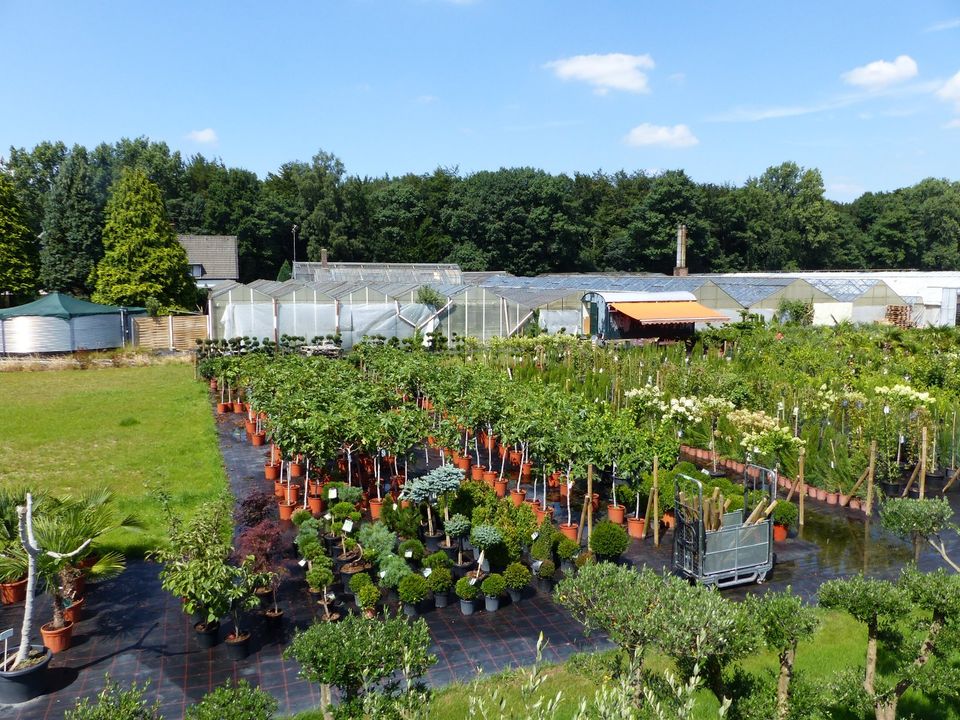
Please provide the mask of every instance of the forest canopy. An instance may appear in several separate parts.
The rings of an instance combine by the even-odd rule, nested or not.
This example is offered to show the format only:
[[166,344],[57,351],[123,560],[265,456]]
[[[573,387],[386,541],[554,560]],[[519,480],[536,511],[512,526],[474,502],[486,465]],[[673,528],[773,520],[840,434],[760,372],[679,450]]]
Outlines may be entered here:
[[867,193],[848,204],[827,200],[820,171],[788,162],[768,168],[739,186],[695,182],[684,171],[553,174],[534,168],[505,168],[462,175],[456,168],[438,168],[432,173],[373,178],[350,175],[337,156],[321,151],[308,162],[287,162],[261,180],[255,173],[197,155],[186,159],[163,143],[140,137],[87,148],[46,141],[31,149],[11,148],[2,168],[14,187],[16,221],[28,229],[28,247],[19,249],[20,266],[27,258],[40,287],[91,294],[92,269],[103,259],[103,225],[108,201],[124,170],[139,170],[159,188],[171,228],[177,233],[238,235],[241,281],[275,277],[292,254],[292,225],[297,224],[297,259],[319,260],[320,248],[328,248],[331,260],[379,262],[457,262],[466,270],[498,269],[524,275],[580,271],[669,272],[674,263],[676,227],[682,222],[688,226],[688,260],[691,272],[762,271],[817,269],[960,269],[960,183],[931,178],[893,192]]

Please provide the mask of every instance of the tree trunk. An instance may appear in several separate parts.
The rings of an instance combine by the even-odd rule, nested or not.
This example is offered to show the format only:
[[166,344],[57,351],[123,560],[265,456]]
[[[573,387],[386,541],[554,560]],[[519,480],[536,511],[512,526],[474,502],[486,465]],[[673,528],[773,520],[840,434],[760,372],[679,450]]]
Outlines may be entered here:
[[61,591],[57,590],[52,592],[53,606],[53,618],[52,623],[53,629],[62,629],[65,625],[63,597]]
[[865,674],[863,687],[870,697],[874,697],[874,683],[876,674],[877,652],[878,639],[877,638],[878,630],[876,622],[868,623],[868,641],[867,645]]
[[321,684],[320,695],[320,704],[322,709],[324,720],[333,720],[334,717],[332,711],[332,699],[331,686],[325,683]]
[[777,689],[777,716],[778,720],[786,720],[789,713],[789,689],[792,678],[796,647],[796,643],[792,643],[792,645],[779,654],[780,668]]
[[898,697],[890,697],[886,702],[878,703],[875,707],[875,716],[876,720],[896,720],[896,712],[898,701]]

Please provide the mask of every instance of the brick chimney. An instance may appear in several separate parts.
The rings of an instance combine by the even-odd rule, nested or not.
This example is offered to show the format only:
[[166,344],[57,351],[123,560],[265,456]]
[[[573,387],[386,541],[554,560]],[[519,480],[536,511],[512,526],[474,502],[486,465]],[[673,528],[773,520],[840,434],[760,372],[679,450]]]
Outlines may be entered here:
[[676,263],[673,273],[675,277],[683,277],[688,275],[688,271],[686,259],[687,226],[684,224],[679,224],[677,231],[677,240]]
[[326,248],[321,248],[321,256],[320,260],[322,268],[326,269],[328,266],[328,252]]

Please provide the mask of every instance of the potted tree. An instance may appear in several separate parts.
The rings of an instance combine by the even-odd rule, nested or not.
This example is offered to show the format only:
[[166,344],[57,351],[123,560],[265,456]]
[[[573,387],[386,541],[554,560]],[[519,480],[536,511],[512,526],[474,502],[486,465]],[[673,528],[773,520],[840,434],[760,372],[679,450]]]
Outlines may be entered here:
[[306,574],[306,580],[312,592],[321,596],[318,602],[324,609],[322,620],[326,622],[334,622],[340,618],[340,614],[331,612],[330,607],[330,603],[332,599],[329,589],[335,579],[331,567],[325,564],[315,563]]
[[794,503],[781,500],[774,508],[772,515],[774,523],[773,530],[774,541],[778,542],[782,542],[787,539],[789,528],[793,526],[797,521],[799,514],[798,508]]
[[429,591],[427,580],[420,573],[411,573],[401,579],[397,589],[400,600],[403,606],[403,612],[407,617],[414,618],[418,616],[418,606],[426,597]]
[[625,529],[620,525],[605,520],[598,523],[594,528],[589,541],[590,550],[601,560],[615,562],[629,546],[629,537]]
[[448,602],[448,595],[449,591],[453,585],[453,578],[450,570],[446,567],[441,566],[429,568],[430,572],[426,579],[429,590],[432,592],[434,599],[434,604],[436,608],[443,608],[447,606]]
[[465,568],[469,566],[470,562],[465,560],[463,549],[463,540],[470,534],[471,528],[471,522],[464,514],[456,513],[447,520],[444,525],[445,531],[448,536],[456,541],[456,558],[455,571],[461,570],[465,572]]
[[258,572],[254,571],[255,559],[249,555],[240,566],[224,565],[228,569],[227,576],[228,580],[224,586],[230,612],[232,616],[234,631],[226,636],[228,655],[235,661],[244,659],[249,652],[250,631],[243,627],[242,622],[245,611],[253,610],[260,604],[256,591],[271,581],[266,572]]
[[545,593],[551,593],[553,588],[553,583],[556,570],[555,564],[550,560],[537,561],[540,563],[536,568],[535,573],[537,580],[538,591]]
[[360,588],[357,594],[357,602],[363,613],[366,618],[371,618],[375,617],[377,603],[380,601],[381,595],[380,591],[375,584],[370,583],[365,585]]
[[359,596],[361,588],[373,584],[372,578],[366,573],[357,573],[350,578],[347,586],[354,597],[354,602],[359,608],[360,606]]
[[506,589],[506,583],[503,576],[497,573],[491,573],[488,577],[484,579],[481,585],[481,590],[485,597],[485,609],[489,612],[493,612],[499,609],[500,596],[503,595]]
[[522,597],[523,590],[529,585],[532,575],[530,571],[526,566],[519,562],[513,562],[504,571],[503,576],[507,590],[512,602],[516,603],[520,601]]
[[435,469],[426,475],[409,480],[405,484],[400,495],[401,500],[407,500],[418,506],[422,504],[426,506],[427,526],[425,537],[428,546],[432,551],[438,548],[442,534],[435,528],[433,508],[440,498],[450,493],[455,493],[459,488],[463,475],[461,470],[448,466],[442,466]]
[[455,586],[455,591],[460,601],[460,607],[462,615],[472,615],[474,611],[474,602],[480,594],[480,590],[477,586],[477,582],[476,578],[461,577],[457,582]]

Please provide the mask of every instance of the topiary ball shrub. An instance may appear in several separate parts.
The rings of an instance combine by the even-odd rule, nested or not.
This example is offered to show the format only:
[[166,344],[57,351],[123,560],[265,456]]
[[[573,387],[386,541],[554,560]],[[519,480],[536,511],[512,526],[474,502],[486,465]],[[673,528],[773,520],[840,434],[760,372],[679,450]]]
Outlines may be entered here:
[[541,563],[537,569],[536,574],[539,579],[552,579],[556,572],[556,565],[550,560],[546,560]]
[[491,525],[479,525],[473,528],[470,537],[470,541],[473,546],[481,550],[486,550],[503,541],[503,536],[499,529]]
[[297,510],[292,514],[291,519],[292,523],[297,527],[299,527],[308,519],[313,517],[312,513],[308,510],[302,508]]
[[621,526],[608,521],[601,521],[594,528],[589,541],[590,548],[600,559],[611,560],[616,559],[628,548],[630,540],[626,530]]
[[369,574],[365,572],[360,572],[352,576],[348,584],[349,590],[356,595],[358,594],[363,587],[374,584]]
[[226,717],[232,720],[266,720],[272,718],[278,707],[278,702],[273,696],[259,688],[251,686],[246,680],[241,680],[235,684],[231,681],[207,694],[198,703],[187,708],[185,720],[221,720]]
[[373,610],[376,606],[380,599],[380,592],[378,588],[371,583],[360,588],[357,594],[358,605],[365,610]]
[[400,601],[406,604],[414,605],[422,601],[426,598],[429,591],[427,581],[422,575],[414,573],[406,576],[400,580],[397,590]]
[[450,570],[445,567],[438,567],[433,569],[429,576],[426,579],[429,590],[436,594],[447,593],[453,585],[453,578]]
[[471,578],[464,577],[457,581],[455,588],[456,595],[463,600],[474,600],[479,596],[480,590],[478,586],[470,583]]
[[506,582],[503,576],[496,573],[491,573],[481,584],[481,589],[484,594],[489,597],[498,597],[506,591]]
[[435,569],[440,568],[452,569],[453,562],[445,552],[441,551],[438,551],[425,557],[422,564],[426,568],[431,568]]
[[457,539],[465,537],[470,533],[471,525],[471,521],[464,514],[453,514],[444,524],[444,529],[445,533],[453,538]]
[[423,543],[416,539],[410,539],[400,543],[398,550],[399,555],[409,562],[415,563],[419,563],[423,560],[425,553],[425,549]]
[[532,577],[532,573],[526,566],[519,562],[516,562],[509,565],[505,570],[503,575],[506,585],[509,589],[517,591],[522,589],[528,585]]
[[581,548],[580,544],[566,536],[562,536],[557,543],[556,552],[560,560],[567,561],[571,560],[580,552]]

